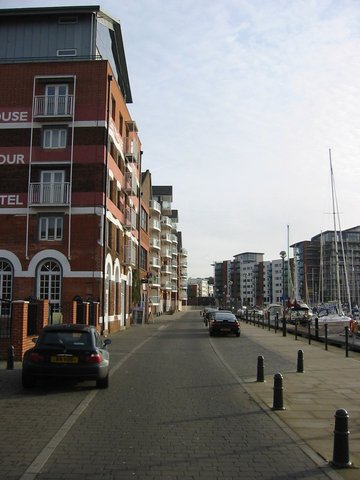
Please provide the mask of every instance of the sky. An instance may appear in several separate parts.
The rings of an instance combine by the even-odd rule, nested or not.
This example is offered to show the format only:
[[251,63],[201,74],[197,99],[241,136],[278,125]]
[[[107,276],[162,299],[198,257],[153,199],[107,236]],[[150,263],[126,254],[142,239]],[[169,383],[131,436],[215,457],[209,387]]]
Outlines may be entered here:
[[347,229],[360,224],[360,0],[200,0],[144,0],[62,1],[0,0],[0,8],[72,5],[98,5],[121,24],[133,103],[128,105],[131,116],[137,123],[143,151],[143,169],[151,172],[153,185],[173,185],[173,208],[179,211],[178,229],[182,232],[183,245],[188,251],[188,277],[207,277],[213,275],[213,261],[232,260],[234,255],[245,252],[264,252],[264,260],[278,259],[282,250],[288,251],[288,245],[308,239],[333,227],[329,157],[331,152],[341,229]]

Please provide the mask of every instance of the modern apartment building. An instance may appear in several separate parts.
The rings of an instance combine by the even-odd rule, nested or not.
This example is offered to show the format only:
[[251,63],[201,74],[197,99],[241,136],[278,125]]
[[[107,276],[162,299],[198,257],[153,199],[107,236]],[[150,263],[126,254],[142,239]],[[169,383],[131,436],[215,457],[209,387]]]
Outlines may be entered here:
[[172,208],[173,196],[173,191],[172,186],[152,186],[152,198],[150,202],[150,272],[149,294],[151,310],[151,314],[160,314],[165,312],[181,310],[183,305],[186,305],[186,292],[185,295],[183,285],[187,278],[187,255],[181,244],[181,232],[177,231],[178,217],[178,211]]
[[27,298],[48,299],[53,311],[67,316],[73,300],[99,306],[97,320],[104,330],[117,330],[131,321],[133,271],[148,270],[147,262],[139,256],[147,241],[140,233],[139,217],[142,223],[149,210],[141,204],[140,197],[141,146],[136,125],[126,106],[132,99],[122,39],[120,24],[96,6],[86,7],[31,8],[0,10],[0,165],[1,219],[0,224],[1,296],[15,300]]
[[233,261],[214,262],[214,296],[218,305],[223,308],[230,308],[236,310],[243,306],[249,307],[260,306],[265,306],[271,303],[281,303],[283,298],[287,299],[288,294],[287,279],[288,281],[287,266],[287,261],[283,262],[282,259],[271,261],[263,261],[263,253],[249,252],[245,252],[234,256]]
[[309,241],[298,242],[292,245],[294,253],[295,273],[295,287],[298,297],[305,299],[312,305],[319,303],[338,300],[338,292],[340,292],[340,300],[343,305],[347,305],[350,301],[352,306],[359,305],[360,298],[360,226],[356,226],[335,235],[334,231],[327,231],[316,235]]

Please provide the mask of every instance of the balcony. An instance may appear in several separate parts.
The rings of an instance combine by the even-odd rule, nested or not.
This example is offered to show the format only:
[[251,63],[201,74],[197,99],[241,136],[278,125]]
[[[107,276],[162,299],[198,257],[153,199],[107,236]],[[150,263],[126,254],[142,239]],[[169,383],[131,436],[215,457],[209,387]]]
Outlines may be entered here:
[[162,234],[161,237],[162,242],[172,243],[171,235],[169,234]]
[[175,246],[176,245],[178,244],[178,240],[177,235],[173,234],[171,235],[172,241],[172,242]]
[[155,230],[159,232],[161,231],[161,228],[160,221],[155,219],[150,219],[150,229]]
[[180,254],[185,257],[189,256],[188,255],[188,253],[186,249],[185,248],[181,248],[180,250]]
[[156,275],[152,275],[149,279],[149,285],[154,288],[160,287],[161,282],[160,281],[160,276]]
[[151,238],[150,241],[150,246],[151,248],[156,250],[160,250],[161,246],[161,243],[159,239],[155,238]]
[[150,268],[160,269],[159,268],[161,267],[160,258],[157,256],[151,256],[150,259]]
[[132,172],[126,172],[125,176],[125,180],[124,191],[129,195],[136,195],[137,193],[137,186],[136,177],[134,173]]
[[170,275],[172,271],[172,267],[169,265],[165,265],[161,266],[161,273],[164,275]]
[[128,137],[125,139],[124,146],[124,151],[125,159],[129,162],[138,164],[140,161],[140,150],[138,144],[138,142],[134,139]]
[[136,265],[136,248],[134,244],[130,243],[124,246],[123,262],[126,266],[127,265],[135,267]]
[[165,216],[164,215],[161,219],[161,222],[162,228],[167,228],[172,229],[172,222],[170,218]]
[[172,257],[172,253],[170,248],[163,248],[165,247],[161,248],[161,257],[167,258],[171,259]]
[[124,228],[129,229],[136,229],[137,225],[137,217],[136,212],[133,208],[129,207],[126,207],[125,212],[125,219]]
[[172,288],[172,286],[171,281],[163,281],[161,284],[161,289],[164,290],[171,290]]
[[35,96],[34,109],[34,118],[42,117],[46,117],[50,118],[55,117],[71,117],[73,114],[73,95],[43,95],[41,96]]
[[69,205],[70,201],[70,182],[57,182],[47,183],[41,182],[39,183],[31,183],[29,193],[29,205],[34,206],[65,206]]
[[159,213],[161,213],[161,207],[160,203],[155,200],[151,200],[150,203],[150,209]]

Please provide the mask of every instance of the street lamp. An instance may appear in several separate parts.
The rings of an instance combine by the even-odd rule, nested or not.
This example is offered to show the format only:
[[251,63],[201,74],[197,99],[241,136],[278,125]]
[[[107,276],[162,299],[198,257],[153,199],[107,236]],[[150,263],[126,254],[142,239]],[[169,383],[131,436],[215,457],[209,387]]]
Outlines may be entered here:
[[282,260],[282,297],[283,309],[285,309],[285,270],[284,266],[285,262],[286,253],[285,251],[281,251],[280,254],[280,256]]

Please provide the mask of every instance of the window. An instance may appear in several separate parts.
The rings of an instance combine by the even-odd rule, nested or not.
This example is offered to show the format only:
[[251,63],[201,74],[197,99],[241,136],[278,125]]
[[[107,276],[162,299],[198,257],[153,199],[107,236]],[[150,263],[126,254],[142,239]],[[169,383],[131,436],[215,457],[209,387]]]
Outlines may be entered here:
[[12,299],[12,294],[13,272],[12,267],[10,263],[4,259],[0,259],[0,298],[4,301],[0,303],[0,315],[8,315],[10,312],[10,302],[6,302],[9,301]]
[[121,137],[123,134],[123,117],[120,112],[119,117],[119,131]]
[[142,247],[141,246],[140,253],[140,268],[144,270],[147,270],[147,256],[148,252]]
[[69,49],[58,49],[57,52],[57,56],[76,56],[77,54],[77,50],[76,48],[73,48]]
[[54,311],[60,311],[61,295],[61,283],[62,277],[60,265],[55,260],[49,259],[44,261],[39,265],[37,277],[37,295],[40,300],[48,299]]
[[67,128],[49,128],[43,130],[43,148],[53,149],[62,148],[66,148],[67,144]]
[[40,192],[42,203],[46,203],[55,204],[64,203],[66,195],[65,185],[64,181],[65,173],[64,171],[42,171],[41,174]]
[[50,217],[41,217],[39,223],[39,239],[42,240],[54,241],[57,240],[62,240],[63,236],[63,217],[48,216]]
[[57,85],[47,85],[45,95],[46,95],[45,108],[45,115],[64,115],[69,114],[69,110],[68,99],[69,101],[68,92],[68,85],[64,84]]
[[140,225],[143,230],[147,232],[148,230],[148,216],[146,211],[142,208],[141,209],[141,214],[140,221]]
[[111,97],[111,116],[114,121],[115,121],[116,104],[116,102],[114,98],[115,97]]

